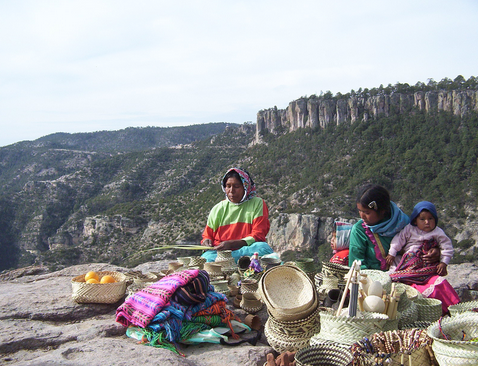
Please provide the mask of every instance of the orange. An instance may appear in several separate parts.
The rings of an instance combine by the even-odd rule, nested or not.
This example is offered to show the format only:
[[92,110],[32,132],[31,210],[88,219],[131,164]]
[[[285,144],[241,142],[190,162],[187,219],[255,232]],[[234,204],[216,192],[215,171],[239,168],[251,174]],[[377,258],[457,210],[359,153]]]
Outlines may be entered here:
[[100,281],[100,283],[104,284],[107,283],[115,283],[116,281],[113,277],[109,275],[105,275],[104,277],[103,275]]
[[97,280],[93,278],[91,278],[87,280],[86,283],[94,283],[98,284],[101,283]]
[[88,281],[90,279],[96,279],[94,280],[99,281],[99,277],[97,273],[93,271],[89,271],[85,276],[85,281]]

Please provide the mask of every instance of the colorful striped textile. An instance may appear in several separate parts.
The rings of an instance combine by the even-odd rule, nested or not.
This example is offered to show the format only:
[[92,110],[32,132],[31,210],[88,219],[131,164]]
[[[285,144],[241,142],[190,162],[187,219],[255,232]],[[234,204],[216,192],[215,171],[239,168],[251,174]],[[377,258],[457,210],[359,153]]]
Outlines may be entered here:
[[435,239],[425,240],[420,249],[415,252],[409,252],[405,253],[397,266],[396,270],[390,274],[392,281],[399,282],[411,285],[412,284],[425,284],[432,276],[436,275],[438,262],[427,266],[422,258],[431,248],[438,247],[438,243]]
[[170,300],[174,293],[178,288],[186,285],[199,275],[199,270],[186,270],[174,273],[163,278],[157,282],[139,291],[127,299],[116,311],[116,321],[124,326],[128,326],[132,324],[141,327],[146,327],[157,314],[165,307],[170,304]]

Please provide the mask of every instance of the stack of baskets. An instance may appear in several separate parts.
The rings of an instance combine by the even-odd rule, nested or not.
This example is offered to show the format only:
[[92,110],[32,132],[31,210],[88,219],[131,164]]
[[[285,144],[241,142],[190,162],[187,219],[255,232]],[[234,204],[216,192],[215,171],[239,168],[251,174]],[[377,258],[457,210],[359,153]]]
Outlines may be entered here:
[[464,312],[448,318],[443,318],[429,326],[427,330],[428,335],[433,339],[432,348],[436,359],[440,366],[449,365],[457,366],[460,365],[478,365],[478,313],[470,312]]
[[118,302],[125,294],[127,282],[126,283],[127,277],[122,273],[111,271],[96,272],[100,278],[103,276],[110,275],[117,281],[113,283],[86,283],[84,274],[76,277],[71,280],[72,286],[72,297],[75,302],[80,303],[103,303],[112,304]]
[[265,272],[260,281],[259,288],[263,302],[266,304],[269,316],[264,329],[265,335],[270,346],[279,353],[298,350],[309,345],[310,338],[320,330],[320,324],[318,308],[318,300],[314,285],[307,274],[295,266],[289,265],[280,265],[272,268]]
[[199,256],[192,256],[194,257],[190,257],[190,260],[188,264],[189,267],[199,267],[199,269],[203,269],[204,265],[206,262],[206,258]]
[[348,272],[350,268],[346,266],[339,264],[328,262],[322,262],[322,271],[314,276],[315,283],[319,296],[319,300],[324,300],[327,296],[328,292],[333,289],[344,289],[346,281],[345,280],[345,276]]

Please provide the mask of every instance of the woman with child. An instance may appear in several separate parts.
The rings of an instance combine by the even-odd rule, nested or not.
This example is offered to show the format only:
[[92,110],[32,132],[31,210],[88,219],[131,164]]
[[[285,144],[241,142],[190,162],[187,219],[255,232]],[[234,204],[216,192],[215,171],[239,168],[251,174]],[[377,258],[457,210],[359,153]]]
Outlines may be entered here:
[[[434,205],[428,202],[421,202],[415,206],[411,219],[391,201],[389,193],[383,186],[368,184],[359,189],[356,203],[361,219],[352,228],[350,234],[349,259],[349,265],[356,260],[360,260],[362,264],[362,269],[376,269],[384,271],[388,270],[390,266],[398,272],[391,274],[392,280],[399,282],[404,282],[414,287],[424,296],[441,300],[443,312],[447,312],[448,306],[459,303],[459,297],[449,283],[442,276],[446,275],[446,266],[449,262],[453,253],[451,241],[440,228],[436,227],[438,219]],[[397,256],[398,251],[403,248],[406,252],[402,259]]]

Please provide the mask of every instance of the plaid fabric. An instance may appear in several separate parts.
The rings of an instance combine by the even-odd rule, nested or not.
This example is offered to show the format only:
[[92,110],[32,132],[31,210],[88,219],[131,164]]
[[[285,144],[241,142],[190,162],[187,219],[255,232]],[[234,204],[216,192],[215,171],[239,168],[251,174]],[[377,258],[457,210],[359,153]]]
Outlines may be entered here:
[[411,285],[412,284],[425,284],[432,276],[436,275],[438,262],[427,266],[426,265],[422,258],[431,248],[438,247],[438,243],[433,239],[424,241],[420,249],[415,252],[408,252],[404,254],[395,271],[390,274],[392,281],[399,282]]

